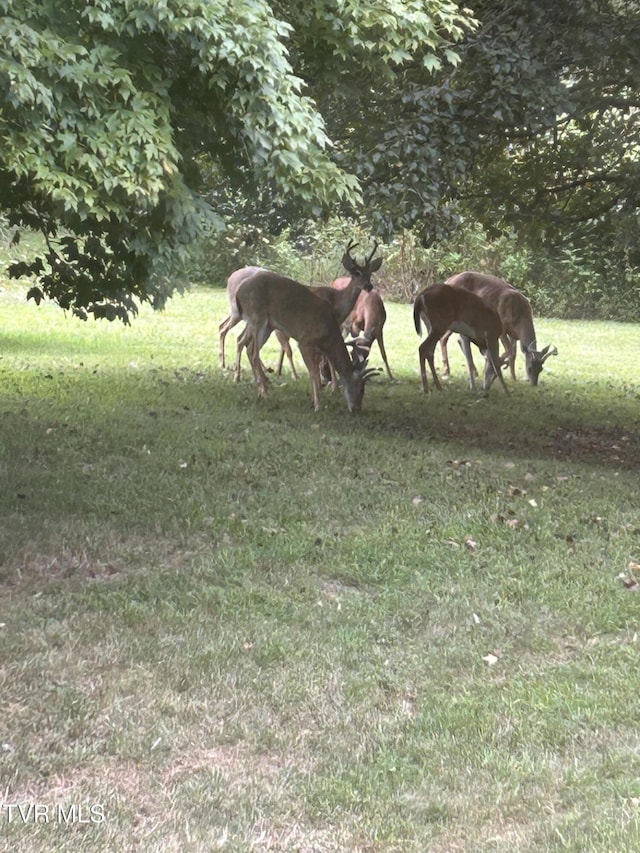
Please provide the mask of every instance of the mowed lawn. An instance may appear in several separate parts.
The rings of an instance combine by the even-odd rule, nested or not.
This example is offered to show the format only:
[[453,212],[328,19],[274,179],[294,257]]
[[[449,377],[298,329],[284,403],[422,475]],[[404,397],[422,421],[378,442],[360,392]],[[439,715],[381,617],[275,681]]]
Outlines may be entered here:
[[[218,328],[227,311],[225,291],[199,289],[171,301],[163,314],[144,309],[131,327],[73,320],[52,306],[25,303],[25,288],[3,283],[0,294],[0,850],[17,851],[433,851],[636,853],[640,848],[640,402],[638,326],[537,320],[538,341],[558,346],[535,389],[526,383],[521,353],[508,397],[497,384],[487,397],[468,391],[459,348],[452,343],[453,375],[442,393],[421,394],[411,306],[390,304],[385,342],[395,381],[382,375],[369,383],[361,416],[349,416],[342,393],[324,392],[325,407],[315,414],[299,354],[300,381],[274,377],[268,400],[258,400],[247,363],[239,386],[218,365]],[[274,366],[278,348],[269,342],[264,362]],[[228,360],[235,358],[234,333],[228,336]]]

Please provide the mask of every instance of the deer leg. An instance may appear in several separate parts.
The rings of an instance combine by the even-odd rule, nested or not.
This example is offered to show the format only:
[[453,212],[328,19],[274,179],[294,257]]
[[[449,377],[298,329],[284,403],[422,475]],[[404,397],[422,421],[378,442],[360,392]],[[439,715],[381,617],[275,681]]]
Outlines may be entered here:
[[422,385],[422,389],[424,393],[428,393],[428,388],[425,364],[425,358],[429,363],[434,383],[438,390],[443,390],[435,370],[434,357],[435,349],[438,341],[441,336],[432,330],[428,336],[419,347],[419,357]]
[[338,377],[335,368],[333,364],[330,360],[327,360],[328,365],[330,374],[332,390],[337,392],[338,386]]
[[264,344],[270,335],[272,330],[266,323],[261,329],[257,330],[248,326],[243,335],[246,334],[248,339],[245,344],[256,382],[258,385],[258,392],[260,397],[266,397],[269,384],[269,380],[265,372],[260,356],[260,352]]
[[443,365],[443,376],[450,377],[450,366],[448,358],[448,349],[447,347],[448,341],[452,333],[451,331],[447,331],[440,341],[441,354]]
[[282,332],[276,329],[276,335],[281,347],[281,351],[278,365],[277,374],[279,377],[281,373],[285,354],[288,360],[293,378],[297,381],[298,375],[295,368],[292,350],[287,336]]
[[325,355],[318,354],[321,380],[321,384],[326,385],[331,384],[332,391],[336,391],[338,387],[338,381],[336,372],[334,367],[330,360]]
[[241,318],[231,313],[220,325],[219,330],[220,363],[223,370],[226,366],[225,361],[225,339],[228,332],[239,322]]
[[459,338],[459,344],[467,362],[469,379],[468,380],[469,388],[475,391],[476,385],[475,380],[477,373],[473,359],[470,339],[462,335]]
[[315,348],[306,346],[299,343],[299,347],[302,357],[309,372],[311,381],[311,389],[314,411],[319,411],[321,406],[320,395],[321,384],[320,379],[319,354]]
[[237,342],[236,363],[234,376],[234,380],[237,384],[240,380],[241,374],[241,359],[243,350],[248,347],[250,341],[251,333],[248,326],[248,324],[238,337]]
[[386,368],[388,375],[389,379],[393,379],[393,377],[389,365],[384,345],[382,329],[380,331],[377,338],[382,358]]
[[505,360],[509,368],[511,377],[514,382],[516,381],[515,368],[515,363],[517,352],[517,340],[504,333],[501,337],[501,341],[505,349],[503,360]]
[[485,372],[483,384],[483,391],[488,391],[495,377],[497,376],[505,392],[509,395],[509,391],[504,380],[502,373],[502,362],[499,356],[498,345],[498,339],[489,343],[488,341],[485,353]]

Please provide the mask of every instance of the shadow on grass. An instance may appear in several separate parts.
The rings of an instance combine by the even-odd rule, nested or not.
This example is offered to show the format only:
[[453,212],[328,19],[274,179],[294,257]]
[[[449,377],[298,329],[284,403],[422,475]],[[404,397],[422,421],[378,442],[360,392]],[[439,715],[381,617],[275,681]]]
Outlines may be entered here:
[[535,388],[522,381],[513,387],[508,397],[495,388],[485,397],[461,387],[447,387],[440,393],[421,394],[417,381],[411,379],[384,386],[380,382],[368,389],[364,413],[360,421],[348,422],[350,429],[385,435],[395,442],[422,440],[430,444],[451,443],[462,445],[461,450],[495,452],[519,457],[569,461],[621,470],[633,470],[640,467],[640,392],[633,389],[586,389],[559,383]]

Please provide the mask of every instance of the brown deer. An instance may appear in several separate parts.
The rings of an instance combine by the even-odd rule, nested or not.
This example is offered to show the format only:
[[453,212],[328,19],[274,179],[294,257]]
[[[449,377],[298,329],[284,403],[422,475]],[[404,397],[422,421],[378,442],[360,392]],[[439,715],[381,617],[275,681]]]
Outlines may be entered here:
[[[342,262],[346,269],[350,271],[358,269],[368,271],[368,276],[357,274],[353,274],[335,279],[330,286],[317,286],[312,289],[315,295],[329,303],[333,310],[339,325],[343,324],[348,318],[362,293],[371,291],[372,287],[370,279],[371,274],[379,269],[383,261],[381,257],[372,260],[378,247],[378,243],[374,242],[373,250],[365,260],[364,264],[361,268],[351,256],[351,252],[357,244],[350,241],[343,257]],[[281,351],[277,371],[279,376],[281,372],[285,353],[284,346]],[[335,376],[331,376],[336,386]]]
[[[515,381],[515,363],[518,340],[525,357],[527,379],[533,385],[537,385],[539,376],[548,357],[557,354],[557,348],[551,349],[549,344],[540,351],[536,350],[536,337],[531,307],[530,303],[520,291],[505,281],[495,276],[471,271],[467,271],[450,277],[445,284],[476,294],[485,304],[497,311],[503,326],[502,342],[505,349],[505,357],[510,370],[511,377]],[[477,375],[468,343],[464,339],[460,342],[468,364],[470,376]],[[446,373],[449,373],[447,342],[451,333],[447,332],[441,342],[441,350]]]
[[496,311],[483,303],[479,296],[460,288],[455,288],[445,284],[434,284],[423,290],[415,299],[413,311],[416,331],[421,335],[421,319],[424,321],[430,332],[419,348],[419,359],[423,393],[428,391],[425,363],[425,358],[429,363],[434,383],[438,390],[442,390],[434,365],[434,354],[437,343],[449,329],[465,336],[478,346],[485,355],[485,372],[482,390],[488,391],[493,379],[497,376],[503,387],[505,392],[509,394],[501,370],[502,364],[498,351],[498,342],[502,332],[502,324]]
[[311,377],[313,406],[316,411],[320,409],[320,379],[319,356],[325,356],[333,363],[343,383],[349,411],[356,412],[361,409],[366,381],[379,371],[366,368],[367,354],[357,347],[350,356],[332,307],[316,295],[313,289],[280,275],[267,271],[257,273],[244,281],[236,294],[236,309],[248,325],[242,335],[257,384],[260,396],[266,396],[269,382],[260,359],[260,350],[272,332],[277,329],[288,337],[296,340]]
[[389,378],[393,380],[384,345],[383,330],[387,315],[382,297],[378,291],[373,290],[369,292],[362,291],[359,295],[352,311],[345,321],[343,328],[347,328],[351,335],[355,338],[362,336],[359,340],[364,340],[370,348],[376,340]]
[[[236,310],[235,297],[238,289],[244,280],[259,272],[265,272],[264,268],[253,266],[247,266],[232,272],[227,281],[227,295],[230,306],[230,315],[219,325],[220,355],[221,368],[225,368],[225,338],[228,333],[241,319]],[[298,378],[293,359],[292,351],[288,340],[278,332],[276,332],[281,348],[281,354],[278,371],[279,376],[281,372],[284,356],[287,356],[294,379]],[[236,370],[236,382],[240,377],[239,359],[237,359]]]
[[[354,304],[360,291],[372,289],[371,274],[379,269],[382,263],[382,258],[372,259],[378,247],[377,241],[370,255],[365,258],[364,264],[360,264],[351,256],[351,250],[357,245],[350,241],[347,246],[342,258],[342,264],[349,273],[347,283],[341,291],[337,291],[329,287],[317,287],[311,288],[316,296],[329,304],[334,312],[339,323],[347,316]],[[239,381],[242,350],[248,345],[250,330],[247,334],[243,332],[238,339],[238,344],[236,366],[236,381]],[[276,330],[283,353],[285,348],[286,335],[280,330]],[[282,366],[282,353],[278,371],[279,376]]]

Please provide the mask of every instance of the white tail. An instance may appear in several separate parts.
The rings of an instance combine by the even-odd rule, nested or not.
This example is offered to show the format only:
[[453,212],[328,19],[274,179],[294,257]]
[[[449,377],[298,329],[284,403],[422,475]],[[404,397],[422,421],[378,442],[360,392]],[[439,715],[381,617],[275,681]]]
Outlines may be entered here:
[[[227,280],[227,295],[230,306],[230,315],[219,325],[220,357],[221,368],[225,368],[225,338],[229,331],[240,322],[241,317],[238,313],[235,298],[237,292],[243,281],[259,272],[266,272],[264,268],[253,266],[247,266],[234,271]],[[297,379],[298,377],[293,360],[292,350],[286,337],[277,333],[278,338],[281,345],[281,354],[278,374],[280,374],[285,354],[288,359],[293,377]],[[239,382],[240,374],[240,349],[236,359],[236,366],[235,379]]]
[[[557,354],[557,349],[547,346],[540,351],[536,350],[536,337],[530,303],[522,293],[505,281],[495,276],[468,271],[451,276],[445,284],[474,293],[482,299],[484,303],[497,311],[503,326],[502,342],[505,348],[506,361],[509,366],[511,377],[515,381],[515,363],[518,340],[525,356],[527,379],[533,385],[537,385],[540,373],[547,358]],[[476,372],[468,343],[462,342],[471,377]],[[449,372],[447,349],[448,332],[442,339],[441,346],[445,372]]]
[[330,305],[315,295],[314,290],[288,278],[269,272],[259,272],[243,282],[236,295],[237,310],[247,323],[245,342],[260,395],[266,396],[269,383],[259,357],[260,350],[272,331],[278,330],[288,337],[296,340],[311,377],[314,410],[320,409],[320,386],[319,355],[324,355],[333,363],[343,383],[349,411],[355,412],[361,409],[366,380],[378,371],[366,369],[366,355],[359,347],[354,347],[353,357],[349,355],[336,318]]
[[389,365],[384,345],[383,328],[386,321],[386,312],[382,296],[376,291],[372,290],[368,292],[361,292],[358,297],[351,313],[348,317],[344,325],[354,338],[361,335],[363,340],[371,347],[377,339],[381,355],[389,378],[393,378]]
[[441,391],[441,386],[435,370],[434,355],[436,344],[449,330],[462,334],[478,346],[485,354],[485,373],[482,390],[488,390],[493,380],[497,376],[507,394],[508,390],[502,376],[501,361],[498,351],[498,341],[502,332],[502,324],[496,311],[483,303],[481,299],[473,293],[443,284],[434,284],[422,291],[415,299],[413,312],[416,331],[421,335],[421,320],[424,320],[429,330],[428,336],[419,347],[419,354],[422,388],[425,393],[428,389],[425,363],[428,359],[435,386]]

